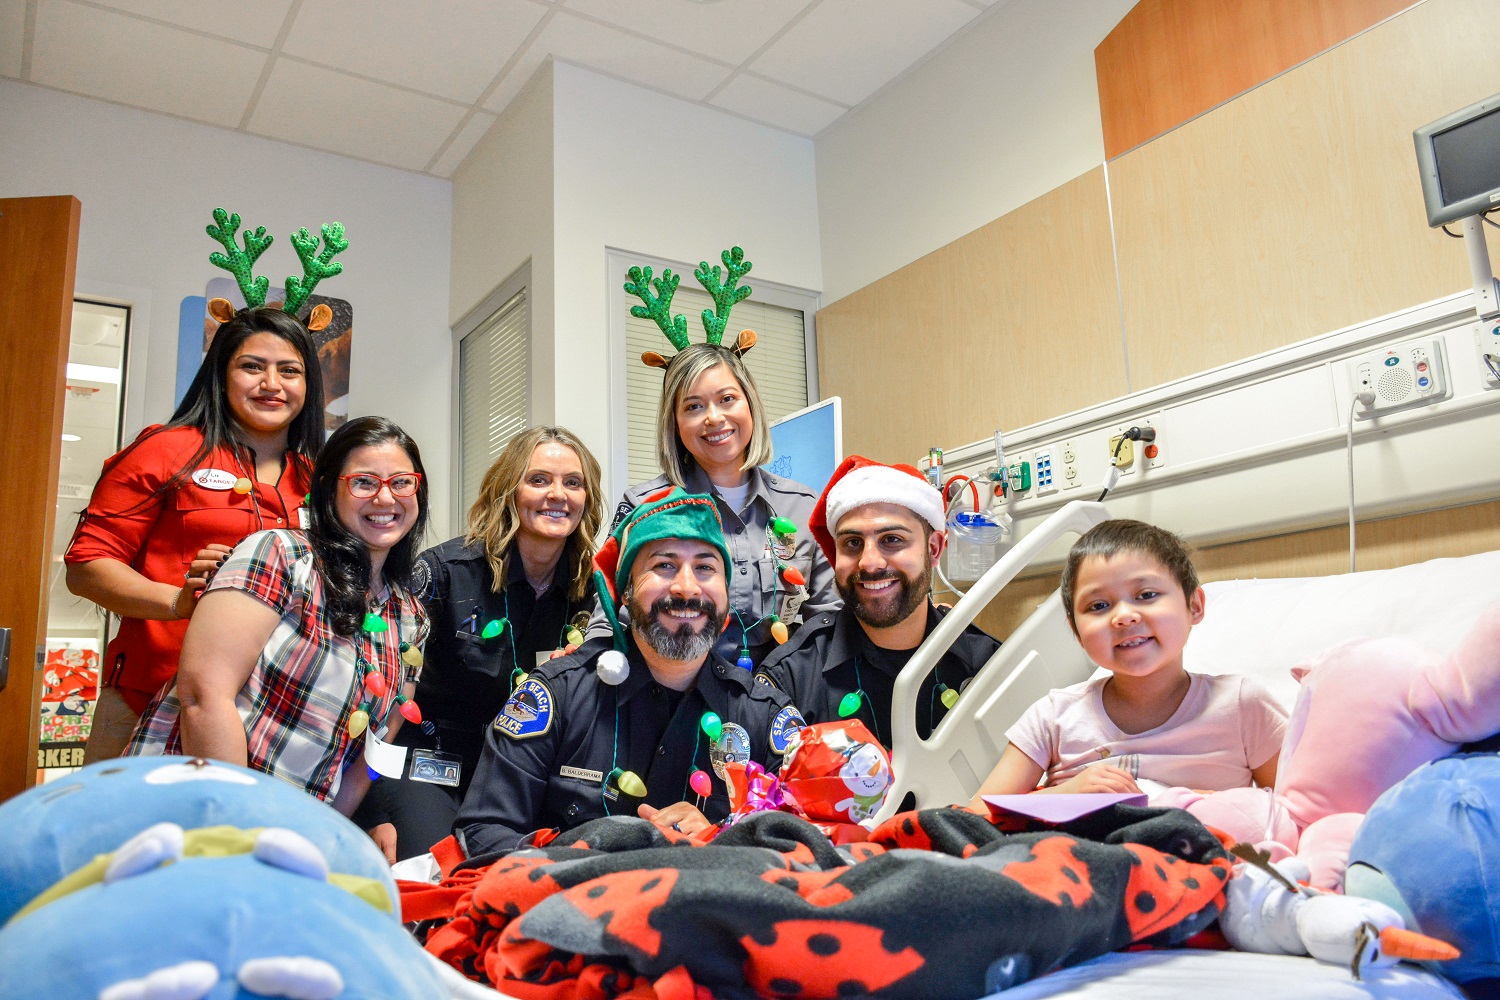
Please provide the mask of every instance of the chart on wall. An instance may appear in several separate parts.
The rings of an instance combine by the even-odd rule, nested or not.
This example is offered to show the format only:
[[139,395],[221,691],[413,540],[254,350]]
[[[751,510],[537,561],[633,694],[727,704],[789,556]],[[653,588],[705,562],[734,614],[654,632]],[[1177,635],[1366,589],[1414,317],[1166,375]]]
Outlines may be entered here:
[[[346,300],[314,294],[308,298],[305,310],[323,304],[332,310],[333,318],[326,328],[311,333],[318,355],[324,385],[324,428],[329,434],[347,420],[353,326],[351,304]],[[243,306],[243,297],[236,282],[230,278],[213,278],[207,284],[204,295],[184,297],[180,305],[178,357],[174,407],[181,402],[211,343],[219,324],[208,312],[207,302],[214,297],[227,299],[238,308]],[[285,289],[272,287],[265,298],[269,305],[285,300]]]

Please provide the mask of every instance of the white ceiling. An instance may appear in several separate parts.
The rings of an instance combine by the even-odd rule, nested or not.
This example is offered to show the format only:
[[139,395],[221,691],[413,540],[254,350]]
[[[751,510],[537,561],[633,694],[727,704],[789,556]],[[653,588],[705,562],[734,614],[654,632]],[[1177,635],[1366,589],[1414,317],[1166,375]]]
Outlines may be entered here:
[[816,135],[922,61],[1002,0],[0,0],[0,74],[41,85],[432,175],[449,177],[540,65],[550,56],[804,136]]

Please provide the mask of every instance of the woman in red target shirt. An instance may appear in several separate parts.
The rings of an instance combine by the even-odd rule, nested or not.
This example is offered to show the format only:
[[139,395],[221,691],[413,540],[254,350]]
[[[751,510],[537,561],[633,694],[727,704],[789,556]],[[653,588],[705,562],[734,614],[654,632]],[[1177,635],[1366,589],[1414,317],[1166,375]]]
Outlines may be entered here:
[[304,323],[276,306],[242,310],[220,326],[199,371],[169,423],[146,428],[132,444],[108,460],[65,556],[68,589],[121,617],[120,629],[105,651],[99,702],[86,752],[86,763],[120,755],[145,704],[175,675],[185,629],[210,572],[242,537],[259,530],[302,526],[298,513],[323,436],[323,390],[316,349]]

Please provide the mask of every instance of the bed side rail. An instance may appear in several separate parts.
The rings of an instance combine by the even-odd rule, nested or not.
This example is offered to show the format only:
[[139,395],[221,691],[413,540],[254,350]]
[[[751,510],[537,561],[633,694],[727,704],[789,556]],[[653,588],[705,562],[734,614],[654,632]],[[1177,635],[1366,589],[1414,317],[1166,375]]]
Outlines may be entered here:
[[876,821],[892,816],[909,791],[922,808],[967,801],[998,759],[1006,743],[1003,733],[1031,703],[1051,689],[1084,680],[1093,672],[1072,635],[1055,592],[1024,622],[969,683],[959,701],[926,741],[917,737],[914,700],[922,680],[962,632],[1001,590],[1063,534],[1081,534],[1107,518],[1105,506],[1093,501],[1071,501],[1030,532],[981,577],[931,633],[899,674],[893,692],[892,724],[894,784]]

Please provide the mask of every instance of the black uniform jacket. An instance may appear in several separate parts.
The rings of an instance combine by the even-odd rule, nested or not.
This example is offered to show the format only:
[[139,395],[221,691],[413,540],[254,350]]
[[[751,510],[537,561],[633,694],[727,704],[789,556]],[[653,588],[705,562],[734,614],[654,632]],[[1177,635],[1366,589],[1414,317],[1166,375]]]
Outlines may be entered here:
[[[721,743],[733,760],[752,760],[773,771],[780,766],[780,754],[803,721],[785,693],[753,680],[751,674],[711,652],[691,688],[681,694],[675,711],[671,708],[675,694],[656,682],[632,641],[628,653],[630,674],[618,687],[601,682],[594,668],[600,655],[613,647],[609,639],[588,640],[576,653],[543,664],[523,682],[488,729],[480,764],[454,826],[470,857],[512,847],[528,832],[545,828],[567,829],[606,815],[634,816],[641,801],[661,808],[679,801],[693,802],[714,823],[728,817],[727,787],[715,768],[726,752],[711,745],[700,724],[705,711],[715,712],[725,725]],[[644,799],[621,794],[609,778],[615,768],[636,773],[647,786]],[[690,789],[689,776],[698,768],[710,774],[713,792],[702,805]]]
[[[538,652],[547,653],[563,645],[567,624],[578,614],[582,623],[595,604],[592,581],[580,600],[567,599],[574,567],[566,556],[558,565],[553,584],[538,596],[527,580],[518,554],[509,561],[507,586],[499,593],[492,590],[493,575],[482,543],[467,544],[459,536],[424,551],[417,564],[418,592],[432,621],[415,699],[425,718],[437,726],[436,736],[425,734],[420,726],[403,726],[398,740],[404,745],[432,747],[440,741],[442,750],[458,754],[463,760],[461,790],[466,789],[483,749],[484,733],[511,694],[515,667],[528,672],[536,667]],[[487,639],[481,636],[487,623],[503,618],[509,621],[502,633]]]
[[[785,644],[772,651],[756,674],[787,694],[801,708],[808,724],[839,720],[838,706],[845,695],[862,688],[865,695],[859,711],[850,717],[861,719],[888,747],[892,737],[892,697],[896,677],[861,655],[868,641],[852,610],[846,607],[835,613],[823,613],[807,621]],[[1000,646],[999,642],[973,625],[968,626],[921,684],[917,701],[916,730],[925,740],[946,712],[935,689],[935,680],[960,691]],[[927,636],[948,611],[928,603]]]

